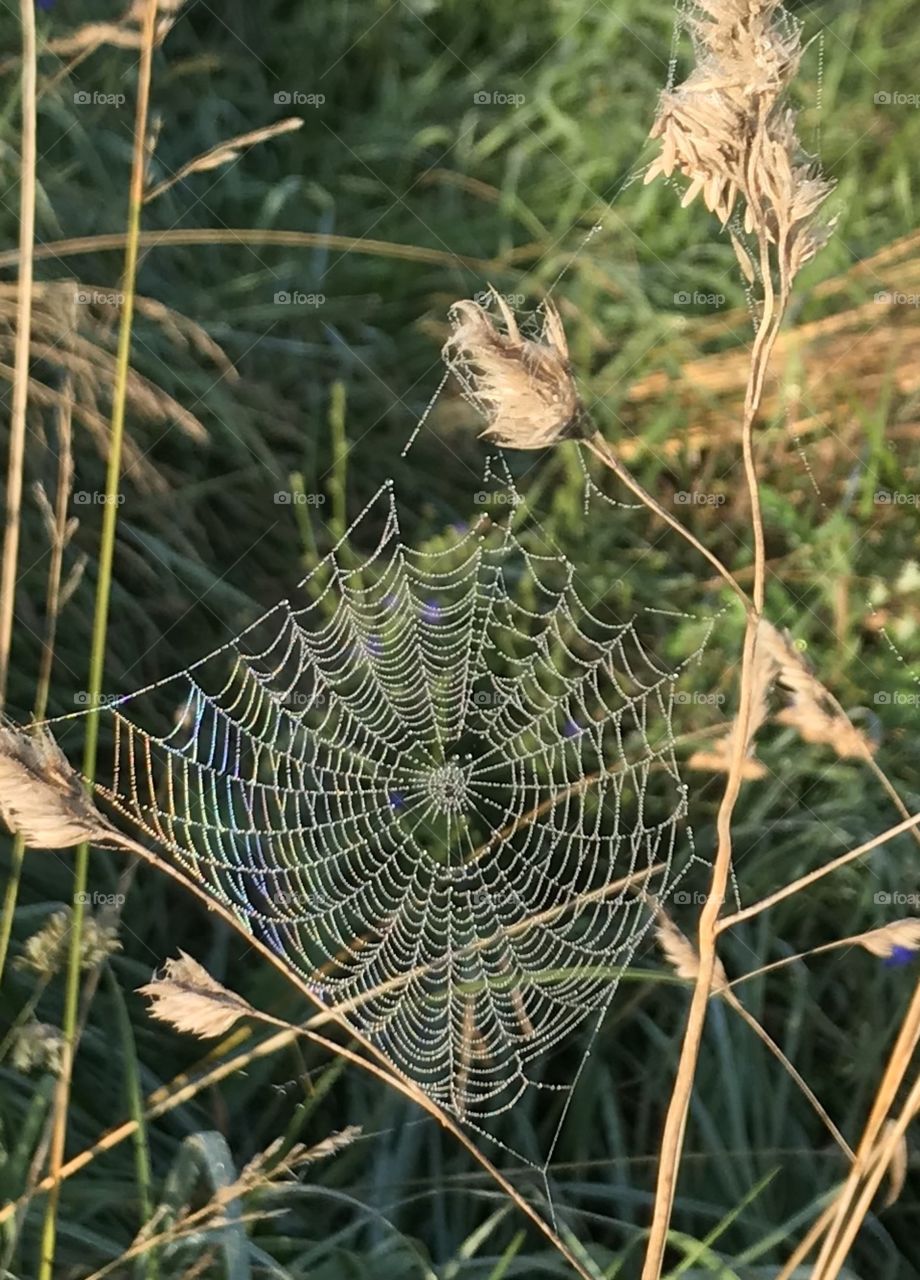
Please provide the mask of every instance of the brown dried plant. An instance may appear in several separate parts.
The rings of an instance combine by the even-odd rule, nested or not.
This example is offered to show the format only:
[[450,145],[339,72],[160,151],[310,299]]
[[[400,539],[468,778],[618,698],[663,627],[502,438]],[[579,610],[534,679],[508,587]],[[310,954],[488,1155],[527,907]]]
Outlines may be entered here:
[[[454,305],[454,333],[444,351],[466,394],[487,420],[486,438],[512,448],[534,450],[575,435],[651,509],[707,557],[745,603],[746,617],[737,714],[726,735],[695,762],[722,771],[727,779],[717,818],[717,843],[710,890],[699,919],[696,947],[668,922],[659,925],[659,938],[672,965],[695,985],[662,1139],[654,1211],[641,1280],[660,1280],[707,1003],[714,992],[734,1001],[716,952],[717,934],[877,845],[872,842],[731,917],[720,920],[732,859],[732,818],[743,780],[762,772],[753,754],[756,735],[769,715],[771,691],[782,690],[788,702],[775,718],[809,742],[830,746],[840,757],[867,760],[905,818],[883,838],[909,829],[916,837],[918,823],[873,760],[873,743],[848,718],[790,641],[764,618],[766,558],[754,435],[770,362],[796,275],[826,242],[834,223],[820,214],[832,186],[801,149],[785,94],[801,58],[801,30],[776,0],[700,0],[688,18],[697,62],[686,81],[663,94],[652,136],[661,140],[661,154],[648,171],[647,180],[680,173],[690,181],[681,201],[686,207],[699,193],[729,232],[742,273],[760,292],[756,332],[747,371],[740,435],[754,552],[752,593],[749,599],[732,574],[633,479],[610,444],[588,427],[586,409],[576,389],[564,337],[544,332],[536,349],[526,349],[507,307],[500,299],[501,329],[473,302]],[[915,941],[913,922],[900,922],[855,940],[868,949],[885,953]],[[800,1077],[800,1083],[848,1154],[853,1155]],[[739,201],[743,210],[740,222],[734,220]],[[743,241],[753,240],[753,255]]]

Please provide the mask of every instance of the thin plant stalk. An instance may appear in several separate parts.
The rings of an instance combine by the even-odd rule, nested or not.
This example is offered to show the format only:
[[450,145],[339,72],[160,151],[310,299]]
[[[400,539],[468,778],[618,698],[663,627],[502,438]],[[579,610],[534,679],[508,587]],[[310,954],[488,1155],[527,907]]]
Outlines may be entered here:
[[[727,892],[732,860],[732,818],[743,780],[743,766],[749,741],[754,692],[754,667],[756,636],[763,610],[765,581],[765,552],[758,482],[753,447],[753,430],[760,404],[767,364],[782,320],[782,308],[775,310],[769,268],[765,273],[764,309],[753,350],[746,394],[742,435],[745,476],[751,508],[754,548],[753,608],[748,612],[743,649],[738,710],[725,789],[717,817],[717,846],[709,893],[700,914],[698,940],[699,964],[661,1143],[653,1215],[641,1280],[659,1280],[663,1266],[692,1091],[715,969],[719,914]],[[767,246],[762,235],[762,251],[766,260]]]
[[[130,353],[141,213],[143,205],[147,127],[157,0],[146,0],[141,22],[141,45],[123,284],[123,298],[117,354],[97,588],[87,695],[89,706],[97,703],[102,685],[118,504],[118,498]],[[62,1027],[65,1043],[62,1068],[55,1097],[55,1111],[48,1171],[56,1178],[63,1161],[80,996],[80,968],[84,910],[89,861],[89,844],[84,844],[77,849],[74,878],[74,897]],[[57,1180],[48,1198],[42,1231],[38,1280],[53,1280],[59,1184]],[[98,716],[87,717],[83,764],[84,776],[91,781],[95,773],[98,743]]]
[[[815,1279],[831,1280],[839,1272],[851,1244],[868,1209],[872,1193],[866,1198],[863,1191],[879,1158],[880,1138],[885,1120],[889,1114],[920,1040],[920,984],[918,984],[904,1018],[858,1145],[856,1158],[847,1179],[830,1208],[825,1239],[813,1272]],[[902,1112],[904,1128],[916,1112],[918,1083],[914,1083],[909,1101]],[[878,1181],[890,1161],[890,1155],[879,1170]],[[857,1204],[861,1193],[864,1198]]]
[[616,475],[644,504],[684,538],[696,551],[706,558],[745,606],[746,611],[751,611],[751,602],[736,578],[717,556],[712,552],[688,529],[659,503],[632,475],[615,455],[601,434],[597,432],[585,440],[586,447]]
[[780,889],[745,908],[721,919],[718,923],[717,932],[722,932],[758,914],[843,866],[861,857],[900,835],[920,827],[920,813],[917,813],[844,854],[787,884]]
[[836,1280],[882,1180],[909,1125],[920,1109],[920,1075],[915,1079],[899,1114],[885,1134],[871,1150],[868,1160],[868,1168],[862,1169],[862,1178],[857,1188],[851,1187],[849,1179],[838,1208],[838,1214],[842,1213],[842,1220],[833,1222],[812,1273],[812,1280]]
[[[58,413],[58,436],[59,464],[46,598],[46,630],[33,710],[34,720],[44,720],[49,695],[60,603],[63,557],[67,539],[67,510],[73,474],[72,439],[72,421],[68,394]],[[10,872],[5,891],[0,923],[0,983],[3,977],[18,897],[26,845],[18,832],[13,839]]]
[[34,0],[20,0],[21,31],[22,35],[20,204],[19,209],[19,264],[13,388],[6,495],[6,510],[0,582],[0,707],[5,700],[9,668],[20,532],[29,376],[33,279],[37,152],[37,50]]

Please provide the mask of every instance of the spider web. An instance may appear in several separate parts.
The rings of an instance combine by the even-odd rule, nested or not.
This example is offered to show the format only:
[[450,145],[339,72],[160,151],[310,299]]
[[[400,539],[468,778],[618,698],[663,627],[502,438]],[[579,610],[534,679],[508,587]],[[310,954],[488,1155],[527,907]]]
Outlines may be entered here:
[[[653,917],[642,891],[666,897],[695,858],[686,792],[675,761],[671,717],[679,672],[659,662],[641,641],[635,620],[611,623],[593,614],[579,599],[574,566],[562,555],[537,553],[543,534],[518,518],[520,498],[509,488],[494,495],[509,514],[500,524],[486,516],[420,552],[403,542],[392,482],[386,483],[331,553],[283,600],[222,648],[170,678],[105,704],[96,712],[112,720],[98,792],[266,945],[439,1105],[477,1128],[511,1107],[529,1087],[571,1093],[575,1081],[546,1081],[540,1061],[575,1028],[603,1012]],[[356,531],[374,549],[361,560],[352,549]]]

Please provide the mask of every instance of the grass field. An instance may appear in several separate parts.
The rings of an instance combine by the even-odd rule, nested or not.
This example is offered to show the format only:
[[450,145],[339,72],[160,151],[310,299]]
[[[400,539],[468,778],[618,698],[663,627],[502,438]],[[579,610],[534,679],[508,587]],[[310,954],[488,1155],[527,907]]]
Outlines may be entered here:
[[[681,209],[681,182],[642,184],[658,95],[667,80],[675,12],[660,0],[553,0],[531,6],[452,0],[189,2],[152,60],[150,186],[222,142],[293,115],[305,123],[180,180],[144,207],[103,689],[121,695],[170,675],[231,638],[311,572],[387,476],[395,480],[406,541],[430,550],[478,514],[485,452],[472,411],[449,385],[405,457],[400,453],[440,382],[449,306],[492,285],[530,311],[552,290],[596,424],[645,487],[749,585],[753,558],[738,435],[753,322],[732,245],[699,201]],[[178,1075],[245,1054],[274,1033],[243,1023],[212,1044],[163,1029],[135,989],[182,947],[256,1007],[295,1021],[304,1014],[300,997],[215,915],[154,869],[95,849],[88,868],[90,893],[120,897],[116,950],[99,966],[74,1068],[65,1139],[68,1159],[128,1117],[142,1122],[62,1183],[54,1277],[290,1277],[294,1280],[480,1280],[574,1274],[461,1147],[411,1102],[317,1046],[301,1042],[252,1059],[152,1116],[142,1100],[176,1092]],[[911,0],[794,5],[808,43],[793,89],[801,136],[837,184],[828,206],[840,218],[831,242],[799,278],[756,432],[767,557],[766,612],[875,743],[875,758],[911,814],[918,811],[920,245],[917,210],[919,6]],[[118,335],[138,48],[47,46],[113,17],[104,4],[36,5],[39,49],[35,288],[19,576],[6,713],[28,721],[40,673],[51,546],[36,484],[55,497],[61,404],[72,403],[74,467],[64,571],[73,588],[60,614],[48,708],[53,716],[85,709]],[[723,1001],[712,1000],[701,1047],[665,1275],[773,1277],[846,1174],[846,1161],[789,1075]],[[689,998],[648,935],[601,1025],[553,1154],[549,1174],[558,1227],[593,1276],[638,1277],[654,1194],[657,1153]],[[717,622],[692,679],[700,696],[675,706],[675,734],[724,724],[734,712],[744,616],[705,561],[590,462],[592,477],[619,505],[585,502],[577,445],[506,457],[543,539],[576,563],[580,590],[616,618],[639,612],[660,657],[676,664],[699,643],[702,617]],[[916,960],[893,964],[855,945],[807,957],[736,989],[855,1147],[916,982]],[[744,905],[892,827],[900,815],[870,769],[771,722],[757,738],[766,777],[744,785],[734,819],[734,875]],[[0,1001],[0,1200],[18,1200],[45,1158],[56,1063],[17,1032],[32,1017],[56,1029],[65,1017],[64,957],[25,964],[27,940],[74,898],[72,854],[26,851]],[[917,914],[917,844],[907,833],[732,931],[719,949],[730,977]],[[12,405],[21,155],[20,31],[15,5],[2,10],[0,393]],[[279,1138],[313,1145],[353,1124],[361,1135],[293,1180],[242,1191],[216,1226],[119,1262],[158,1204],[169,1227]],[[868,1280],[920,1277],[920,1186],[909,1132],[905,1178],[892,1204],[877,1196],[842,1275]],[[0,1223],[0,1275],[36,1278],[46,1196],[36,1192],[21,1214]],[[547,1151],[559,1110],[527,1095],[501,1124],[508,1146]],[[711,859],[724,776],[689,770],[690,818],[699,854]],[[526,1199],[545,1211],[541,1179],[501,1146],[486,1150]],[[547,1071],[570,1079],[586,1046],[584,1029],[554,1049]],[[673,910],[692,933],[703,873]],[[78,764],[79,720],[60,739]],[[2,836],[3,884],[16,860]]]

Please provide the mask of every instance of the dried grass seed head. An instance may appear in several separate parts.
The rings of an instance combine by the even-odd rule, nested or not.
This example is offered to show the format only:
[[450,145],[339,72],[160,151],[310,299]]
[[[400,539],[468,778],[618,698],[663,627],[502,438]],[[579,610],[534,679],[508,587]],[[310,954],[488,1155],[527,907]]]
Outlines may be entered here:
[[139,988],[139,992],[151,1000],[151,1014],[158,1019],[170,1023],[179,1030],[205,1038],[211,1038],[224,1034],[241,1018],[253,1015],[255,1011],[244,999],[218,982],[196,960],[180,950],[179,956],[166,961],[164,975]]
[[[49,979],[64,968],[68,962],[73,921],[71,908],[63,908],[50,914],[40,929],[26,939],[21,954],[14,963],[18,969],[30,972],[43,979]],[[91,970],[109,956],[118,952],[121,948],[116,929],[89,915],[83,915],[80,945],[80,967],[84,970]]]
[[645,181],[679,172],[690,180],[681,204],[688,205],[701,193],[708,208],[727,224],[740,194],[745,202],[744,229],[783,247],[781,266],[788,279],[825,244],[833,225],[816,225],[818,210],[833,187],[804,154],[795,131],[795,114],[782,104],[801,57],[801,25],[787,14],[778,0],[698,0],[686,20],[693,39],[695,65],[685,82],[662,93],[651,136],[661,140],[661,153],[647,170]]
[[474,300],[461,300],[450,308],[452,332],[441,352],[446,365],[457,379],[466,398],[488,422],[481,436],[504,447],[525,450],[541,449],[568,438],[578,438],[591,431],[574,381],[564,331],[558,312],[549,300],[544,302],[542,328],[538,339],[522,337],[516,318],[505,300],[493,290],[501,322]]
[[32,732],[4,724],[0,729],[0,817],[12,833],[21,835],[27,846],[48,849],[72,847],[85,841],[97,841],[111,835],[111,829],[87,795],[82,779],[73,769],[49,732],[43,729]]

